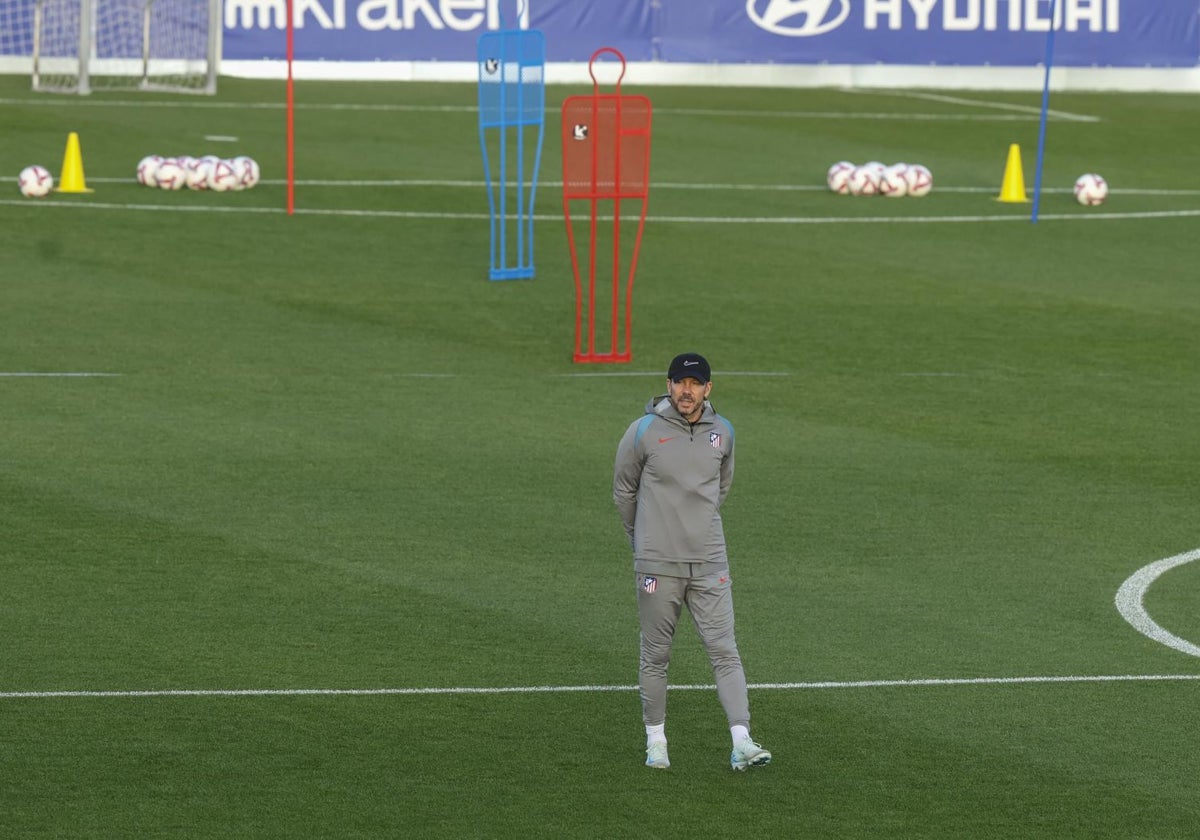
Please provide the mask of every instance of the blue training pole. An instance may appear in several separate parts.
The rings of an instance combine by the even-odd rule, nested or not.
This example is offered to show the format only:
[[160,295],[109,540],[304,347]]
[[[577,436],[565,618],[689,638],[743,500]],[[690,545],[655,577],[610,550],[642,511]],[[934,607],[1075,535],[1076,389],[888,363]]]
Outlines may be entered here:
[[1043,92],[1039,131],[1034,193],[1032,209],[1031,223],[1037,224],[1038,219],[1041,193],[1045,140],[1050,89],[1050,77],[1053,61],[1057,0],[1051,0],[1050,23],[1047,38]]

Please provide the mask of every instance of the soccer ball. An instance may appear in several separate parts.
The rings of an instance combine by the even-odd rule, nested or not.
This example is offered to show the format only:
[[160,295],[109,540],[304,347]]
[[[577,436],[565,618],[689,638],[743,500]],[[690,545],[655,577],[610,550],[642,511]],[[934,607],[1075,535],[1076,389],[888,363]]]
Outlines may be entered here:
[[159,188],[166,190],[181,190],[187,183],[187,173],[183,165],[175,158],[165,158],[159,165],[156,172],[156,183]]
[[218,159],[212,165],[208,183],[209,188],[215,191],[222,192],[236,189],[240,180],[230,160]]
[[849,194],[848,180],[855,167],[853,163],[844,160],[834,163],[827,172],[827,185],[832,192],[839,194]]
[[907,186],[907,195],[914,197],[922,197],[928,195],[932,188],[933,184],[932,174],[928,168],[920,164],[913,164],[908,166],[905,175]]
[[851,173],[848,180],[848,187],[850,194],[856,196],[863,195],[867,196],[877,194],[879,188],[880,176],[878,170],[869,163],[855,168]]
[[908,165],[904,163],[897,163],[884,169],[879,181],[879,194],[888,197],[904,197],[908,190],[907,173]]
[[234,173],[235,179],[235,183],[232,189],[236,191],[246,190],[247,186],[245,179],[247,175],[248,164],[249,158],[245,156],[235,156],[228,161]]
[[156,175],[157,170],[164,157],[157,155],[148,155],[139,162],[137,168],[137,181],[143,185],[153,187],[157,186]]
[[863,164],[864,167],[875,170],[875,180],[877,181],[883,178],[883,170],[888,168],[887,163],[881,163],[877,161],[869,161]]
[[197,188],[205,191],[213,189],[212,180],[214,171],[217,163],[220,159],[217,156],[209,154],[196,159],[195,166],[203,176],[203,184]]
[[243,182],[247,189],[251,188],[257,185],[261,178],[261,170],[259,165],[255,159],[251,158],[247,158]]
[[249,189],[254,187],[260,180],[260,168],[257,162],[252,158],[244,155],[235,157],[231,162],[234,170],[238,175],[241,186],[239,189]]
[[243,179],[246,169],[244,161],[249,159],[242,156],[237,156],[226,160],[233,174],[233,181],[229,189],[233,191],[241,191],[246,189],[246,184]]
[[206,190],[210,188],[210,180],[214,164],[206,157],[201,158],[191,158],[184,164],[186,185],[190,190]]
[[1081,205],[1092,206],[1102,204],[1106,199],[1108,192],[1108,185],[1104,178],[1097,174],[1087,173],[1077,179],[1074,186],[1074,194],[1076,199]]
[[54,182],[51,173],[45,168],[39,165],[30,165],[21,170],[18,177],[18,185],[21,193],[27,197],[44,197],[52,190]]

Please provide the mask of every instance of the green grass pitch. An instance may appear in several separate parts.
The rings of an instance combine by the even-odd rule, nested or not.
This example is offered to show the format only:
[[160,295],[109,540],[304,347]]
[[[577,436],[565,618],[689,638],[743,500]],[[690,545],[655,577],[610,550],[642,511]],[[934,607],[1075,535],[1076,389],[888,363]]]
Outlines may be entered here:
[[[1054,93],[1038,224],[1026,204],[997,203],[1008,146],[1018,142],[1033,196],[1040,94],[718,89],[623,87],[655,104],[649,212],[634,295],[633,363],[622,366],[573,365],[574,292],[561,212],[558,106],[581,88],[549,87],[534,280],[488,283],[486,209],[472,85],[297,83],[296,215],[286,215],[284,85],[224,79],[216,98],[105,93],[81,98],[32,95],[25,78],[0,78],[0,232],[0,832],[8,837],[496,837],[1187,838],[1200,822],[1200,660],[1137,632],[1115,609],[1117,589],[1143,566],[1198,547],[1200,372],[1200,184],[1194,150],[1200,99],[1179,95]],[[609,491],[618,437],[662,385],[667,360],[685,348],[704,352],[714,364],[714,404],[738,429],[738,473],[724,513],[756,736],[776,755],[767,769],[730,773],[724,720],[712,689],[672,691],[669,704],[670,772],[647,771],[635,683],[638,640],[630,560]],[[251,154],[265,181],[242,194],[164,193],[133,182],[143,154]],[[936,183],[925,199],[840,198],[824,190],[825,168],[838,159],[924,162]],[[1146,613],[1176,637],[1200,644],[1200,564],[1182,564],[1145,591]],[[15,176],[28,163],[59,169],[68,132],[78,131],[90,194],[22,199]],[[671,673],[676,686],[707,686],[712,678],[691,626],[682,624]],[[1078,207],[1069,188],[1087,170],[1105,175],[1113,191],[1101,208]],[[434,690],[588,687],[596,690],[440,692]]]

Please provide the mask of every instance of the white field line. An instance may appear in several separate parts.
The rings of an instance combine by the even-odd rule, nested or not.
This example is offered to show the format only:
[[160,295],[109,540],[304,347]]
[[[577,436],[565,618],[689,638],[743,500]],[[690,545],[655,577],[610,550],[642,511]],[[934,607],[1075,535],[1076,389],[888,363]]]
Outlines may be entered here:
[[[487,185],[483,180],[390,179],[372,180],[335,180],[323,179],[294,181],[295,186],[307,187],[361,188],[402,187],[464,188],[483,191]],[[655,182],[650,186],[653,190],[773,192],[828,192],[828,187],[818,184],[756,184]],[[1200,197],[1200,189],[1156,189],[1122,188],[1110,190],[1110,195],[1118,196],[1129,195]],[[997,187],[962,187],[938,186],[937,193],[989,194],[1000,192]],[[89,181],[96,183],[134,184],[136,179],[131,178],[89,177]],[[1066,187],[1043,187],[1043,193],[1070,194],[1074,189]],[[537,187],[545,189],[556,189],[562,186],[562,181],[539,181]],[[287,182],[280,179],[264,179],[260,183],[265,185],[282,186]],[[523,186],[532,188],[533,183],[525,182]],[[515,182],[508,186],[515,187]]]
[[[816,216],[728,217],[690,216],[647,216],[647,223],[689,224],[824,225],[901,224],[1017,222],[1029,222],[1028,216],[1009,213],[1001,215],[870,217]],[[23,200],[0,200],[0,206],[21,206],[35,208],[70,208],[84,210],[106,210],[197,213],[238,213],[280,215],[287,213],[284,207],[254,207],[103,203],[89,201]],[[297,208],[294,215],[305,216],[442,220],[489,220],[488,213],[466,213],[384,210],[348,210]],[[1085,221],[1184,218],[1200,216],[1200,209],[1187,210],[1131,212],[1102,212],[1086,211],[1068,214],[1042,214],[1039,218],[1044,221]],[[531,218],[535,221],[562,223],[562,215],[537,214]],[[604,215],[596,218],[610,221],[612,216]],[[638,221],[635,216],[624,220],[630,223]]]
[[[637,685],[545,685],[539,686],[375,688],[371,689],[174,689],[150,690],[13,691],[0,692],[0,700],[39,699],[215,697],[369,696],[488,695],[525,694],[635,692],[639,690]],[[921,679],[759,683],[747,685],[751,690],[810,690],[1014,685],[1198,681],[1200,674],[1162,674],[1128,675],[1092,675]],[[669,685],[672,691],[712,691],[715,685]]]
[[[657,371],[604,371],[559,373],[547,374],[547,378],[601,378],[624,377],[645,377],[666,378],[662,370]],[[723,378],[731,376],[760,377],[786,377],[792,374],[786,371],[718,371],[717,375]],[[461,374],[451,373],[410,372],[395,375],[407,378],[457,378]]]
[[1151,584],[1167,571],[1200,558],[1200,548],[1154,562],[1140,569],[1124,582],[1118,591],[1115,600],[1118,611],[1134,628],[1153,640],[1191,656],[1200,657],[1200,647],[1165,630],[1150,617],[1143,604],[1144,597]]
[[[828,187],[816,184],[756,184],[655,182],[651,184],[651,191],[667,190],[706,191],[779,192],[829,192]],[[296,180],[295,186],[348,188],[363,187],[419,187],[484,189],[488,186],[484,181],[426,180],[382,180],[376,181]],[[1200,196],[1200,189],[1121,188],[1109,190],[1109,196],[1123,196],[1128,195],[1193,197]],[[999,194],[998,187],[966,187],[937,187],[938,193],[963,194]],[[1073,194],[1073,187],[1043,187],[1041,192],[1053,194]],[[537,186],[544,189],[557,189],[562,187],[562,181],[540,181]],[[134,183],[134,178],[102,179],[92,179],[100,183]],[[287,184],[282,180],[265,180],[260,183],[278,186]],[[535,185],[527,182],[521,186],[528,188]],[[515,188],[516,183],[508,185]]]
[[[666,378],[662,370],[657,371],[615,371],[593,372],[578,372],[554,374],[549,375],[554,378],[592,378],[615,377],[653,377]],[[760,377],[786,377],[792,374],[786,371],[717,371],[716,375],[720,377],[737,376]]]
[[[81,107],[155,109],[238,110],[286,110],[286,101],[270,102],[195,101],[162,101],[71,99],[36,99],[0,98],[0,105],[13,106],[66,106],[72,109]],[[445,112],[454,113],[477,112],[477,105],[424,105],[332,103],[296,103],[296,110],[318,110],[384,112]]]
[[[813,120],[927,121],[976,121],[983,122],[1036,120],[1041,112],[1004,114],[892,113],[865,111],[789,111],[681,108],[654,108],[655,118],[666,115]],[[119,100],[70,100],[70,107],[157,108],[264,110],[285,110],[285,102],[182,102]],[[477,113],[477,105],[364,104],[342,103],[297,103],[295,107],[299,111],[430,113]],[[63,105],[67,100],[60,101],[9,98],[0,100],[0,105],[20,106]],[[1094,119],[1075,115],[1059,115],[1055,112],[1056,118],[1075,120]],[[558,115],[560,108],[548,106],[544,112]],[[996,107],[965,100],[966,104],[982,107]],[[1014,111],[1022,111],[1018,106],[1013,106]]]
[[[118,377],[123,375],[118,373],[86,372],[6,372],[0,371],[0,378],[35,378],[39,377],[56,378],[107,377]],[[583,372],[548,374],[549,378],[627,377],[660,377],[664,374],[660,371],[622,371],[618,372]],[[792,374],[786,371],[718,371],[720,377],[737,376],[762,377],[786,377]],[[436,379],[457,378],[459,374],[451,373],[413,372],[397,374],[402,377]],[[964,374],[944,374],[948,375],[966,375]],[[918,374],[901,374],[905,375],[920,375]]]
[[851,111],[778,111],[682,108],[653,109],[656,118],[663,114],[689,116],[814,120],[839,120],[946,122],[1027,122],[1039,120],[1039,115],[1010,114],[970,114]]
[[117,377],[123,375],[118,373],[94,372],[0,372],[0,377],[13,378],[76,378],[99,377]]
[[964,377],[970,375],[965,373],[957,372],[931,371],[927,372],[902,372],[896,375],[903,377]]
[[[927,101],[1009,111],[1040,116],[1041,110],[1040,106],[1034,106],[987,100],[979,100],[963,97],[917,91],[889,90],[885,91],[856,89],[843,89],[844,93],[895,97],[900,98],[917,99]],[[1048,109],[1046,116],[1070,121],[1099,122],[1101,118],[1089,115],[1084,115]]]

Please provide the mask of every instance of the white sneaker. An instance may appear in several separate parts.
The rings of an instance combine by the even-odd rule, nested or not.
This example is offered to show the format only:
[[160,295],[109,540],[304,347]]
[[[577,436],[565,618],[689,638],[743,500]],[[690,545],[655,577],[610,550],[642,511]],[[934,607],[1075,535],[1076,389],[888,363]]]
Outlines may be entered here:
[[654,741],[646,750],[647,757],[645,762],[646,766],[657,769],[666,769],[670,767],[668,755],[667,744],[665,741]]
[[772,754],[750,739],[746,738],[736,744],[733,748],[730,759],[731,768],[742,772],[748,767],[757,767],[766,765],[772,760]]

